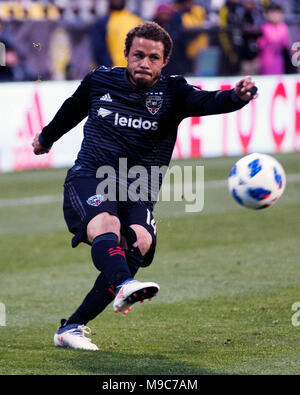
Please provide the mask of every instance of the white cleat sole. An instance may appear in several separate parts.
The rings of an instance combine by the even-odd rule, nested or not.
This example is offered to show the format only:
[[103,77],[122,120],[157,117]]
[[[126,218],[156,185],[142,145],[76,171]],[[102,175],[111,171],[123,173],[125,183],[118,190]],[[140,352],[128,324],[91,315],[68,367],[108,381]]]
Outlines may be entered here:
[[117,295],[114,302],[113,306],[115,313],[121,312],[124,316],[131,310],[131,306],[135,303],[138,302],[142,303],[145,299],[151,301],[152,299],[157,293],[160,289],[159,285],[155,283],[151,282],[138,282],[125,284],[121,289]]

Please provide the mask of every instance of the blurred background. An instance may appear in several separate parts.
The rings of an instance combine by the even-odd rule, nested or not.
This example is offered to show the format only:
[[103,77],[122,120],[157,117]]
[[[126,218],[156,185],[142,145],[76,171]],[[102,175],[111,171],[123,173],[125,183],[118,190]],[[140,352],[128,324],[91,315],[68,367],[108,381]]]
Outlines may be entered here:
[[295,73],[299,70],[291,64],[291,45],[300,39],[300,0],[273,1],[267,0],[180,0],[170,1],[148,0],[48,0],[32,1],[24,0],[6,1],[0,0],[0,40],[6,47],[5,67],[0,67],[0,81],[71,80],[83,78],[88,71],[99,65],[112,66],[126,66],[123,54],[124,39],[128,30],[143,20],[154,20],[165,28],[174,40],[174,49],[171,61],[165,70],[166,73],[193,76],[224,76],[253,74],[257,75]]
[[184,75],[189,82],[206,90],[231,89],[241,76],[252,75],[259,89],[259,98],[241,111],[216,117],[194,117],[184,120],[180,125],[172,159],[242,155],[251,152],[274,153],[300,151],[300,83],[298,71],[300,62],[300,0],[276,1],[258,0],[77,0],[0,1],[0,166],[0,172],[45,167],[68,167],[72,164],[80,147],[82,136],[82,123],[61,138],[54,146],[49,155],[33,156],[31,144],[33,138],[53,117],[65,99],[75,91],[79,82],[91,70],[100,65],[111,66],[126,66],[124,55],[124,44],[127,31],[146,20],[155,21],[166,29],[173,39],[174,46],[171,58],[163,73]]

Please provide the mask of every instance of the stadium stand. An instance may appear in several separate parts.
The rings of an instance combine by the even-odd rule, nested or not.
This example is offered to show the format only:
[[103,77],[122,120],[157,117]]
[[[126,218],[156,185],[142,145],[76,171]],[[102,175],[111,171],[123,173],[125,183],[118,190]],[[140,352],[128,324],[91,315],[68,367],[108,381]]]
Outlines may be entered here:
[[[188,75],[212,76],[221,75],[236,75],[246,71],[251,75],[257,71],[252,60],[256,60],[256,38],[260,36],[260,27],[265,17],[265,10],[271,4],[270,0],[147,0],[143,1],[127,0],[125,12],[137,15],[142,20],[155,20],[166,28],[174,40],[174,53],[172,61],[166,71]],[[109,14],[108,0],[94,0],[72,1],[68,0],[28,1],[0,1],[0,19],[3,23],[3,34],[17,42],[23,50],[24,56],[23,66],[32,71],[37,77],[44,80],[79,79],[99,63],[93,51],[94,43],[99,42],[95,28],[97,22],[107,20]],[[283,2],[285,20],[289,28],[291,43],[298,40],[300,29],[299,15],[300,11],[300,0],[290,0]],[[167,7],[171,12],[172,16],[168,24],[160,20],[162,7]],[[244,27],[251,28],[251,22],[256,24],[256,30],[250,41]],[[256,11],[255,17],[244,10],[248,3],[255,3]],[[250,62],[246,55],[252,52]],[[110,34],[110,48],[113,40]],[[102,52],[98,59],[104,58]],[[252,66],[245,69],[245,64]]]

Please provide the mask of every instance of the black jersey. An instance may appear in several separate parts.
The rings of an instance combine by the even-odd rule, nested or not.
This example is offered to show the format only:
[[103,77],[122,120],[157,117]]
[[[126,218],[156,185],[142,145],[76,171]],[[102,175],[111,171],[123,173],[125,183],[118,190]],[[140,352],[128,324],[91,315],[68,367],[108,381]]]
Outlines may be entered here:
[[47,148],[86,117],[88,118],[84,126],[84,137],[75,164],[77,176],[95,176],[98,168],[102,166],[110,166],[115,169],[118,175],[120,158],[126,158],[128,170],[134,166],[142,166],[150,175],[151,167],[160,167],[169,165],[176,140],[178,126],[183,119],[187,117],[226,113],[242,108],[247,102],[240,100],[233,90],[223,91],[205,91],[191,85],[181,76],[162,76],[152,88],[139,88],[132,84],[128,78],[126,68],[111,68],[100,67],[87,75],[73,95],[65,101],[53,120],[43,129],[39,139],[41,145]]

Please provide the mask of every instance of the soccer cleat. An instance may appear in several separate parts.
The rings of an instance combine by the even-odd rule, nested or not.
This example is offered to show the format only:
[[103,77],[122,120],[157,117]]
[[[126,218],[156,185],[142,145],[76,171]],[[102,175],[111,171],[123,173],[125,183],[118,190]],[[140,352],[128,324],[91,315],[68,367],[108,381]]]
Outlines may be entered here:
[[92,343],[90,338],[85,337],[85,334],[91,334],[91,330],[84,325],[74,324],[63,326],[63,322],[66,320],[62,320],[62,325],[56,332],[54,336],[54,342],[55,346],[60,347],[67,347],[75,349],[90,350],[98,350],[98,347]]
[[131,280],[126,282],[125,282],[119,287],[119,291],[116,294],[113,305],[113,308],[116,313],[121,312],[126,315],[132,305],[138,301],[143,302],[144,299],[150,299],[157,294],[160,288],[159,285],[153,282],[142,282],[135,280]]

